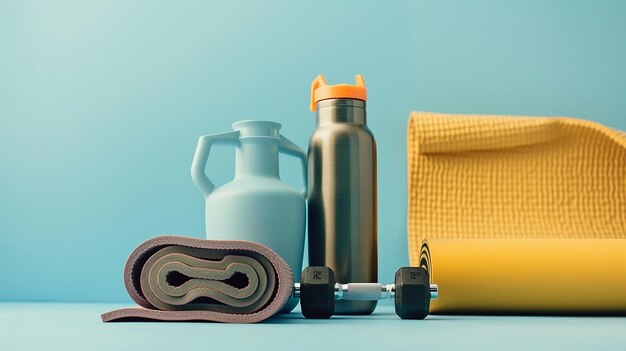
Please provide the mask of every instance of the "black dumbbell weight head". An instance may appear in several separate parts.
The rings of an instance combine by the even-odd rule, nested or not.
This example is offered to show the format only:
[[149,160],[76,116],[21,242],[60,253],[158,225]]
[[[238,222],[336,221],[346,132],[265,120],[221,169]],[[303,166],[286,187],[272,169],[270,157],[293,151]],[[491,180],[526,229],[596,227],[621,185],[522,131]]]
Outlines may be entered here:
[[302,313],[306,318],[315,319],[328,319],[333,315],[335,307],[335,278],[333,270],[329,267],[315,266],[311,266],[304,269],[301,276],[300,293],[301,307]]
[[397,315],[403,319],[423,319],[428,315],[429,311],[431,295],[430,290],[429,274],[423,267],[402,267],[395,273],[395,310]]

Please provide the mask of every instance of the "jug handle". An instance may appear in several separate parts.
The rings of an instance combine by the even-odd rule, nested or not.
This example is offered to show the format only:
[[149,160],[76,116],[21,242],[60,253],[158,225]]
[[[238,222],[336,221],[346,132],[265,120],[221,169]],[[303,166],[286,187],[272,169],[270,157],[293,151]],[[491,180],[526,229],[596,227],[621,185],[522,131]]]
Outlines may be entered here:
[[209,179],[206,174],[206,167],[210,151],[212,144],[238,144],[239,140],[239,131],[234,131],[225,133],[201,136],[199,139],[192,163],[191,172],[192,179],[194,183],[201,191],[205,197],[208,197],[215,188],[215,186]]
[[289,155],[293,156],[300,159],[302,167],[302,172],[303,188],[301,193],[306,199],[307,195],[308,176],[307,171],[307,154],[296,144],[286,138],[282,135],[280,135],[279,152]]

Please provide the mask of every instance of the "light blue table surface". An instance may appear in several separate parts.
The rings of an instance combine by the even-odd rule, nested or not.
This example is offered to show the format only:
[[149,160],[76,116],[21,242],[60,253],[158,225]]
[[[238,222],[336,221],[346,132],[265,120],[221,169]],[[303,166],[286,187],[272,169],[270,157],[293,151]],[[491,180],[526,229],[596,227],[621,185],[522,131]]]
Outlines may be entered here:
[[102,323],[99,316],[103,312],[127,305],[94,303],[16,303],[0,302],[0,350],[180,350],[236,350],[243,349],[346,350],[553,350],[626,350],[626,317],[515,317],[493,316],[430,316],[424,321],[403,321],[396,316],[390,303],[381,303],[373,316],[337,316],[329,320],[306,320],[297,312],[276,317],[263,323],[246,325],[207,323],[180,323],[146,322]]

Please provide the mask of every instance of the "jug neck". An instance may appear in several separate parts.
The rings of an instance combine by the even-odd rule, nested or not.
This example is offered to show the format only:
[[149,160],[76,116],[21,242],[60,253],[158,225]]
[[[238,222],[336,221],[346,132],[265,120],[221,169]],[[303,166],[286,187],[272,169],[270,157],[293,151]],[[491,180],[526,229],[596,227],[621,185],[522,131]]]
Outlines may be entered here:
[[236,150],[236,164],[235,177],[238,178],[253,176],[279,178],[279,165],[278,146],[275,138],[265,137],[244,137],[240,139],[240,144]]
[[317,125],[320,126],[337,123],[347,123],[361,125],[366,125],[366,105],[365,101],[354,99],[329,99],[320,101],[317,104]]

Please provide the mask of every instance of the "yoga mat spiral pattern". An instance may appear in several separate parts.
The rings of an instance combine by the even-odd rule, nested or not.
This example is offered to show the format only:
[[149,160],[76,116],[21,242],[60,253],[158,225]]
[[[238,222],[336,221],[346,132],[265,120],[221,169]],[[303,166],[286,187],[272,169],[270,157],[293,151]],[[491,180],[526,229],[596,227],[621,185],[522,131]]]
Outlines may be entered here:
[[290,298],[293,286],[293,278],[291,270],[285,261],[270,249],[260,244],[244,241],[212,241],[176,236],[162,236],[146,241],[134,250],[128,258],[124,272],[124,281],[130,296],[140,307],[125,308],[102,314],[102,321],[145,319],[172,321],[193,320],[246,323],[258,322],[270,317],[279,311]]

